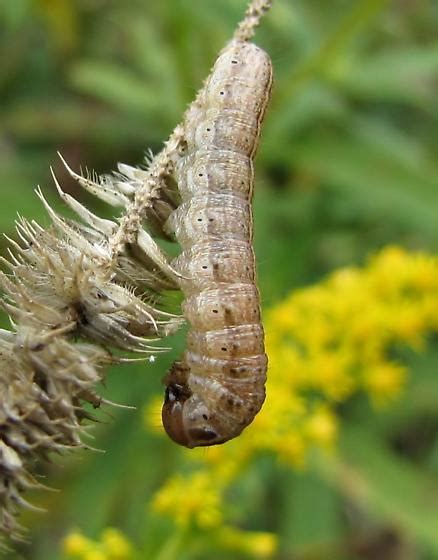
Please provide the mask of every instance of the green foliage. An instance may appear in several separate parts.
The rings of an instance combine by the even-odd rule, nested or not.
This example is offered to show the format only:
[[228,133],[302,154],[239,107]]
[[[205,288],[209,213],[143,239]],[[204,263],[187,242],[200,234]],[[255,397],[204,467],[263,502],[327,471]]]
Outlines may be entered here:
[[[366,255],[389,243],[432,252],[438,249],[438,103],[436,93],[438,78],[438,6],[433,1],[337,0],[276,0],[255,38],[271,55],[275,71],[275,88],[257,160],[255,204],[256,249],[263,302],[268,308],[294,288],[314,282],[336,267],[363,262]],[[48,223],[32,189],[39,183],[52,202],[57,199],[47,171],[52,163],[65,189],[79,198],[84,195],[66,177],[55,155],[58,148],[75,170],[82,164],[103,172],[115,168],[115,162],[138,163],[148,147],[157,151],[181,116],[243,12],[245,1],[164,0],[160,2],[72,0],[14,0],[0,3],[0,124],[0,229],[13,237],[15,212]],[[438,383],[436,376],[437,353],[432,340],[430,353],[406,358],[414,373],[406,397],[388,411],[378,413],[358,397],[343,405],[340,453],[330,458],[314,456],[307,473],[296,473],[268,462],[253,464],[248,480],[260,493],[239,490],[253,499],[250,517],[236,511],[236,518],[245,528],[278,533],[283,558],[355,560],[383,558],[432,560],[437,557]],[[31,527],[31,547],[22,546],[8,558],[61,559],[60,540],[75,526],[94,539],[106,525],[120,527],[150,558],[175,558],[161,548],[174,527],[145,509],[154,492],[171,473],[179,472],[179,452],[173,444],[144,431],[141,412],[115,409],[99,415],[103,422],[96,428],[94,445],[107,451],[57,459],[43,473],[62,493],[39,494],[34,500],[48,508],[47,515],[29,514],[24,522]],[[120,368],[110,374],[106,394],[110,400],[141,406],[161,391],[160,379],[181,348],[182,336],[164,342],[176,348],[153,364]],[[184,559],[206,558],[194,550],[187,550]],[[212,552],[211,558],[221,558],[221,552]]]

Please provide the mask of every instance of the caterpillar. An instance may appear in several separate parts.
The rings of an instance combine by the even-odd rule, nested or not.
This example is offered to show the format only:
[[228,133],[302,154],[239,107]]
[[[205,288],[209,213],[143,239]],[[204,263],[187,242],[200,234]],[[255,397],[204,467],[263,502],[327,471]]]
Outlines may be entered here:
[[252,43],[234,38],[221,52],[204,87],[186,114],[183,124],[184,143],[175,165],[174,174],[182,202],[169,216],[164,226],[168,234],[174,234],[183,251],[172,263],[172,267],[180,273],[179,284],[184,295],[183,312],[190,325],[186,350],[181,359],[173,364],[164,381],[166,388],[162,414],[163,426],[172,440],[189,448],[222,443],[237,436],[252,421],[264,402],[267,364],[260,314],[259,295],[255,279],[255,261],[252,245],[252,210],[251,206],[254,178],[253,162],[259,139],[261,125],[270,96],[272,81],[272,66],[268,54]]

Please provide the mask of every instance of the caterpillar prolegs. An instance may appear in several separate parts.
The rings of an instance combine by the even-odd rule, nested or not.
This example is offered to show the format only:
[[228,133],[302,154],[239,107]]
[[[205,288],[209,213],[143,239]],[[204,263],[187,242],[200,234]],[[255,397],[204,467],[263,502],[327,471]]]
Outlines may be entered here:
[[238,435],[252,421],[264,402],[267,361],[260,315],[259,293],[255,281],[255,264],[252,246],[252,214],[251,203],[254,179],[253,159],[258,145],[261,124],[270,95],[272,80],[272,67],[269,57],[262,49],[247,41],[234,39],[221,52],[204,87],[186,114],[183,126],[184,142],[181,156],[177,159],[174,173],[183,202],[170,215],[165,225],[166,230],[175,235],[182,248],[181,253],[171,264],[181,275],[179,282],[184,295],[183,312],[190,325],[186,349],[180,361],[175,362],[165,380],[166,392],[162,413],[163,424],[169,436],[178,443],[188,447],[212,445],[224,442]]

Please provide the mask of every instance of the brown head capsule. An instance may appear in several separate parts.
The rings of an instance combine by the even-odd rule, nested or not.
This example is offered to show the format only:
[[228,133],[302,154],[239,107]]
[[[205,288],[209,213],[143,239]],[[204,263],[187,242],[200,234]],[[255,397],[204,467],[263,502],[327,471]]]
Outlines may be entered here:
[[163,408],[163,424],[169,436],[179,444],[189,447],[219,444],[237,436],[253,419],[264,402],[267,359],[264,351],[263,330],[260,320],[259,294],[255,282],[255,266],[252,245],[252,221],[251,202],[254,178],[253,159],[257,148],[261,124],[270,95],[272,79],[272,67],[268,55],[253,43],[233,40],[221,53],[201,94],[186,116],[183,129],[188,148],[176,164],[175,176],[183,203],[169,216],[166,224],[167,232],[175,235],[183,250],[171,265],[182,274],[180,286],[185,296],[183,312],[191,327],[187,340],[187,349],[180,361],[175,363],[166,379],[166,396]]

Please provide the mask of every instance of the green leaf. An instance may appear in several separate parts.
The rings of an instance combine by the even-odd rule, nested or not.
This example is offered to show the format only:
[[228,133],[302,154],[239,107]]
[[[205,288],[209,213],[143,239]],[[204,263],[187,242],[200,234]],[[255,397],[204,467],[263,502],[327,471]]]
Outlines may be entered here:
[[137,112],[146,116],[157,111],[161,113],[165,106],[162,97],[162,93],[158,90],[154,89],[153,84],[147,84],[144,78],[135,75],[132,71],[110,63],[90,60],[76,63],[71,70],[71,80],[75,88],[82,92],[90,94],[102,100],[119,109]]
[[436,82],[438,78],[438,44],[421,47],[400,47],[375,53],[367,58],[356,59],[340,74],[336,76],[337,83],[348,92],[363,99],[382,100],[386,102],[400,102],[419,107],[438,117],[438,106],[436,92]]
[[438,555],[438,510],[436,506],[438,495],[438,481],[392,453],[380,440],[365,429],[357,426],[350,426],[343,431],[339,457],[333,456],[317,462],[317,470],[330,481],[347,497],[370,514],[377,517],[383,522],[397,529],[409,538],[421,542]]
[[356,133],[353,123],[351,130],[333,134],[310,135],[306,141],[291,147],[291,156],[298,166],[308,173],[315,175],[324,183],[344,197],[348,197],[349,203],[360,208],[363,214],[384,221],[388,221],[419,232],[436,242],[438,238],[438,221],[435,216],[438,206],[438,171],[435,164],[430,163],[423,168],[412,168],[388,150],[383,149],[379,138]]

